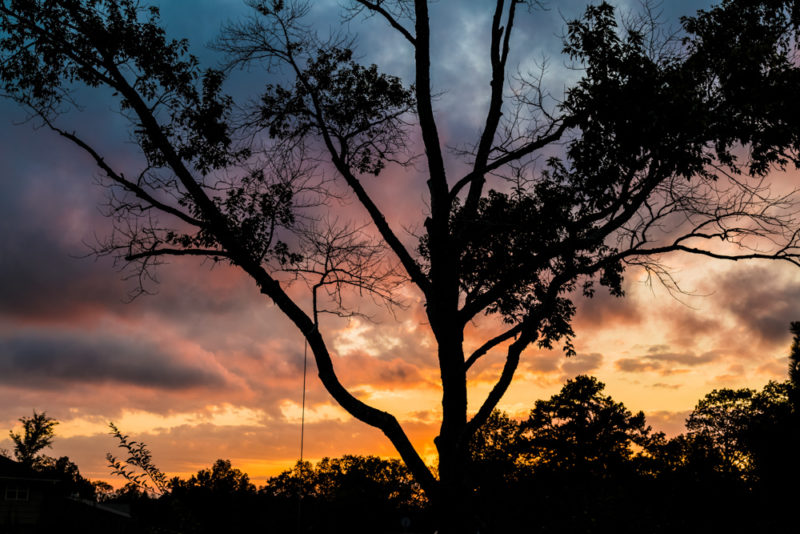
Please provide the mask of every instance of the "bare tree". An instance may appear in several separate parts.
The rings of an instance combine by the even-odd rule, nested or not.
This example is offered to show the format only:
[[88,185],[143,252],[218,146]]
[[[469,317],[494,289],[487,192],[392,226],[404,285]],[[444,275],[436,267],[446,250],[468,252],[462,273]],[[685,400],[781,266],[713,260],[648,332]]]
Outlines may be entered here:
[[[308,340],[324,387],[347,412],[386,434],[439,513],[440,532],[466,532],[471,519],[462,512],[470,494],[465,475],[470,438],[485,422],[512,382],[523,351],[534,343],[547,348],[560,340],[570,353],[575,297],[593,295],[598,283],[620,297],[625,267],[639,265],[666,283],[673,283],[659,259],[673,251],[728,260],[761,259],[799,263],[795,194],[772,196],[763,178],[770,170],[798,163],[800,105],[795,97],[798,75],[794,60],[798,14],[791,2],[726,0],[718,7],[683,20],[680,33],[665,36],[648,16],[621,21],[608,3],[588,7],[583,17],[567,24],[563,50],[583,77],[558,100],[548,98],[539,75],[508,76],[512,35],[519,18],[539,7],[537,1],[496,0],[491,20],[489,102],[483,127],[473,146],[456,150],[453,157],[470,166],[466,175],[453,176],[439,136],[431,84],[431,25],[426,0],[355,0],[342,14],[349,19],[366,15],[400,33],[415,67],[414,86],[356,61],[349,36],[320,37],[303,21],[311,4],[276,0],[250,0],[252,18],[228,27],[216,45],[230,56],[229,68],[258,63],[276,76],[243,118],[234,117],[232,99],[221,92],[227,70],[200,69],[184,41],[170,41],[159,24],[158,11],[131,0],[5,0],[0,8],[0,74],[6,94],[28,108],[41,122],[89,154],[104,174],[115,231],[98,252],[116,254],[144,282],[156,264],[169,256],[190,255],[227,262],[245,271]],[[394,416],[364,403],[340,383],[319,317],[320,312],[357,313],[342,297],[345,287],[393,305],[398,284],[409,284],[422,295],[441,373],[442,413],[436,475],[423,461]],[[59,123],[60,112],[73,104],[70,89],[78,84],[113,89],[147,162],[138,176],[126,176],[87,139]],[[388,166],[407,165],[417,156],[424,165],[427,196],[419,213],[425,218],[416,248],[407,246],[363,184]],[[472,365],[492,350],[504,352],[504,366],[492,389],[473,415],[467,411],[467,386]],[[322,215],[332,194],[345,196],[362,206],[372,225],[365,230]],[[471,353],[464,352],[464,332],[482,314],[498,317],[504,328]],[[309,285],[311,308],[287,294],[287,285],[301,278]],[[561,154],[536,167],[538,155],[551,146],[561,146]],[[425,154],[412,154],[410,138],[420,137]]]

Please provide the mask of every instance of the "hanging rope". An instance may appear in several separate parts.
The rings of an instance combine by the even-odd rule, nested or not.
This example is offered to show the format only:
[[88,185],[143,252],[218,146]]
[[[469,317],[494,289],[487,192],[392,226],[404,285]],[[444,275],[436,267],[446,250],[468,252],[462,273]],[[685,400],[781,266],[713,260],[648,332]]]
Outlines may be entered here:
[[297,528],[298,534],[303,533],[302,522],[303,513],[302,511],[303,489],[303,481],[302,477],[304,473],[303,461],[304,453],[304,427],[305,415],[306,393],[307,361],[308,341],[306,338],[304,341],[304,355],[302,397],[301,420],[300,458],[299,467],[301,479],[300,484],[300,491],[298,495],[298,507]]
[[304,423],[305,415],[306,393],[307,358],[308,342],[306,338],[304,349],[303,383],[302,390],[301,426],[300,455],[300,461],[302,466],[304,451]]

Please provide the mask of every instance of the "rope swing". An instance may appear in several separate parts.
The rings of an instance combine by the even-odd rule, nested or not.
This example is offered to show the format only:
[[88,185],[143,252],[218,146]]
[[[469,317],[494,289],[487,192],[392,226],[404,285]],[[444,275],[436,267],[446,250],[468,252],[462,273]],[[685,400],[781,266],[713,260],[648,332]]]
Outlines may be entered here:
[[305,415],[306,393],[307,358],[308,340],[305,338],[304,351],[304,358],[302,392],[301,424],[300,454],[300,463],[302,464],[304,453],[304,423]]
[[301,421],[300,453],[298,469],[301,478],[298,496],[298,506],[297,529],[298,534],[303,532],[302,526],[303,510],[302,512],[303,489],[302,481],[303,469],[304,445],[304,428],[305,416],[306,394],[307,361],[308,343],[307,338],[304,338],[304,345],[303,375],[302,392]]

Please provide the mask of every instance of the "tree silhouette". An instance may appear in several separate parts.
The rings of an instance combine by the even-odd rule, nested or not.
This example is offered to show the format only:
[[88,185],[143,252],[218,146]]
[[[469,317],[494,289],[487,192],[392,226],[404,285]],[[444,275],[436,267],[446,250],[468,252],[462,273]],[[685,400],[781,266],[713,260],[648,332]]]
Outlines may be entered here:
[[256,488],[250,481],[248,475],[233,467],[230,460],[218,459],[210,469],[203,469],[185,481],[174,477],[170,482],[170,492],[165,498],[168,508],[162,511],[168,521],[180,532],[219,532],[229,530],[239,531],[254,527],[265,520],[253,510],[255,508]]
[[646,426],[643,411],[633,415],[623,404],[614,402],[610,396],[601,395],[605,386],[594,377],[580,375],[566,383],[560,392],[549,399],[537,401],[528,419],[521,424],[523,448],[530,461],[538,470],[591,472],[598,477],[619,473],[625,464],[630,463],[634,453],[634,447],[644,448],[650,440],[650,427]]
[[214,464],[210,470],[205,469],[200,471],[184,482],[176,479],[170,485],[173,492],[178,488],[188,490],[196,488],[209,491],[213,493],[225,494],[246,493],[255,491],[255,487],[249,480],[248,475],[232,467],[230,460],[226,460],[218,459]]
[[[196,256],[226,262],[244,271],[308,341],[324,388],[354,417],[384,432],[437,509],[442,533],[467,531],[461,511],[468,499],[469,446],[511,384],[524,350],[534,344],[547,348],[562,341],[570,354],[575,298],[594,295],[597,284],[622,297],[624,269],[638,265],[674,289],[674,283],[659,258],[670,251],[726,259],[768,259],[799,263],[793,194],[773,197],[763,179],[769,170],[798,164],[798,71],[794,59],[799,14],[795,1],[723,0],[719,6],[684,19],[677,38],[664,37],[651,17],[627,18],[624,25],[608,3],[589,6],[582,17],[567,24],[563,52],[582,77],[558,99],[549,99],[538,77],[507,77],[517,19],[538,6],[536,1],[496,1],[486,50],[491,66],[485,122],[473,145],[444,154],[431,81],[432,23],[425,0],[355,0],[344,7],[347,18],[369,15],[400,33],[414,68],[414,85],[357,62],[352,39],[346,36],[320,37],[303,22],[310,5],[299,1],[251,0],[252,18],[229,26],[216,45],[230,56],[230,68],[259,64],[275,75],[246,116],[233,120],[233,100],[222,91],[227,70],[201,69],[185,41],[168,40],[155,9],[131,0],[11,0],[0,5],[0,74],[4,94],[26,107],[41,122],[93,158],[109,187],[109,211],[116,229],[98,251],[128,263],[143,284],[153,275],[152,269],[169,256]],[[394,305],[397,285],[408,284],[421,296],[441,373],[442,423],[437,439],[438,473],[431,472],[393,415],[366,404],[343,386],[336,372],[321,313],[354,314],[347,290]],[[143,156],[140,174],[123,173],[90,137],[62,124],[61,112],[75,104],[73,86],[111,88]],[[406,244],[365,186],[375,175],[415,161],[427,188],[418,243]],[[503,355],[503,368],[489,394],[468,413],[467,385],[473,363],[490,352]],[[373,223],[370,232],[315,216],[333,191],[358,203]],[[463,343],[474,319],[486,315],[496,320],[497,331],[475,349]],[[309,305],[286,290],[298,278],[307,282]],[[552,156],[537,167],[537,157],[546,153]],[[415,139],[424,147],[415,155]]]
[[[428,522],[424,511],[427,503],[407,468],[397,460],[387,460],[372,456],[346,455],[340,458],[324,458],[314,466],[307,462],[297,464],[294,468],[270,479],[259,491],[261,495],[274,500],[293,503],[302,498],[302,507],[299,519],[302,531],[325,533],[332,532],[385,532],[399,531],[403,518],[412,521],[415,531]],[[284,527],[287,531],[293,524],[295,517],[291,516]]]
[[[520,422],[519,463],[526,468],[519,474],[518,491],[525,499],[514,498],[515,507],[528,506],[531,513],[544,517],[538,521],[541,532],[638,532],[653,527],[642,524],[643,511],[632,513],[631,508],[645,507],[647,503],[641,496],[646,493],[644,461],[654,438],[642,412],[633,414],[621,403],[604,394],[604,384],[594,377],[581,375],[567,381],[560,391],[549,399],[536,401],[527,419]],[[504,528],[494,528],[493,533],[525,528],[523,524],[512,524]],[[513,517],[513,510],[508,510],[507,515]]]
[[18,420],[22,423],[23,428],[21,433],[8,432],[15,445],[14,451],[15,459],[24,466],[44,475],[49,479],[57,481],[55,491],[61,495],[76,496],[86,499],[94,499],[96,495],[95,485],[81,475],[78,466],[66,456],[54,458],[41,453],[45,448],[51,447],[55,437],[55,426],[59,424],[57,420],[47,416],[45,412],[39,413],[34,410],[32,417],[22,417]]
[[59,422],[47,416],[46,412],[38,413],[34,410],[31,417],[22,417],[18,420],[24,425],[21,434],[9,430],[9,435],[14,443],[14,453],[16,460],[28,467],[33,467],[45,460],[39,453],[44,449],[51,446],[55,435],[54,428]]
[[725,388],[718,390],[714,390],[701,399],[687,420],[686,425],[690,434],[701,435],[706,438],[719,451],[722,461],[720,467],[723,471],[737,475],[745,473],[750,469],[751,459],[742,441],[752,415],[753,399],[756,392],[750,389],[742,389],[736,390]]

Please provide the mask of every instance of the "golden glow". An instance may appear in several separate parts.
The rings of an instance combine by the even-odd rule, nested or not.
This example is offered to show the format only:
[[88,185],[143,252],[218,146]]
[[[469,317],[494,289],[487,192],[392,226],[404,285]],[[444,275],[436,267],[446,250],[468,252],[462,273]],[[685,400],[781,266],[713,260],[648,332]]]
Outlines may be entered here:
[[[121,415],[113,420],[117,427],[121,429],[125,434],[150,434],[185,425],[194,426],[201,424],[210,424],[216,426],[248,426],[262,424],[266,416],[263,412],[246,407],[238,407],[230,405],[210,405],[205,407],[205,411],[180,413],[165,415],[138,410],[124,410]],[[97,417],[78,417],[61,421],[57,428],[57,436],[65,438],[80,436],[90,436],[109,432],[108,421]]]

